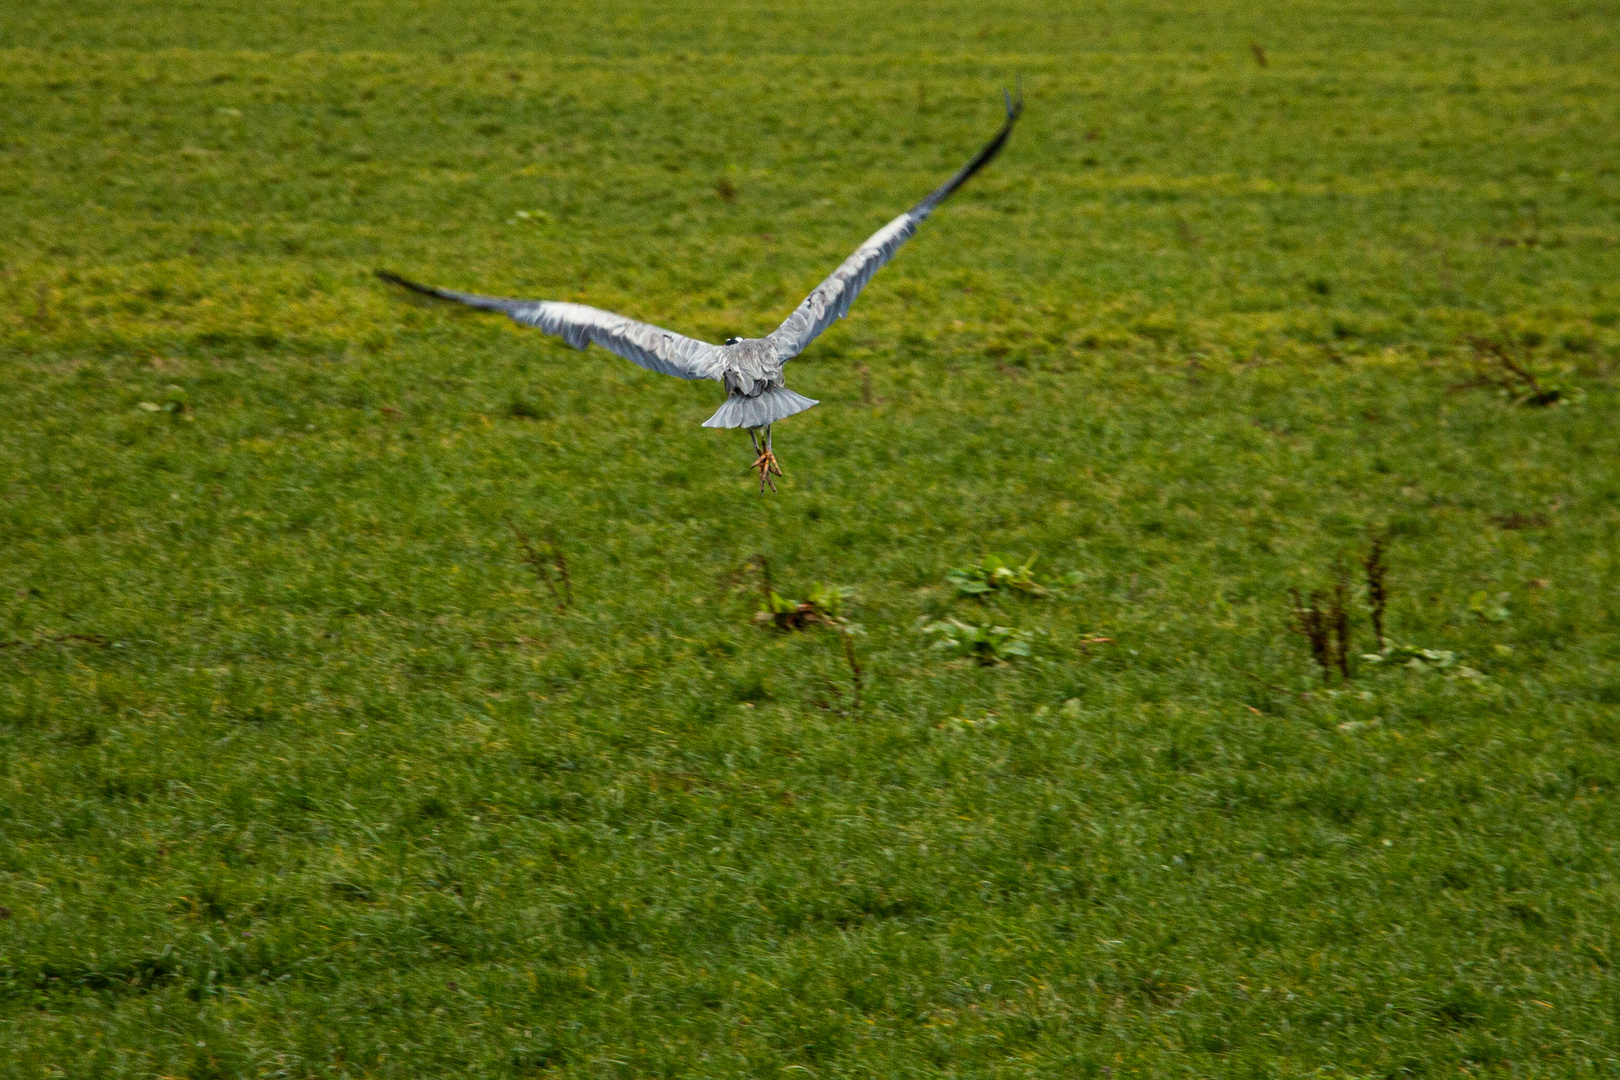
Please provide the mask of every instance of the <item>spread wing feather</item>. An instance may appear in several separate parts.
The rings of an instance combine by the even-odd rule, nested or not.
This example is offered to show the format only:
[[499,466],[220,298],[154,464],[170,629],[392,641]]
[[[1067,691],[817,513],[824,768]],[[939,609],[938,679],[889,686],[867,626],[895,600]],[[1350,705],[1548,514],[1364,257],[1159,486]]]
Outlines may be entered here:
[[653,325],[584,305],[562,302],[509,299],[443,289],[414,282],[387,271],[378,270],[377,277],[417,292],[480,309],[501,312],[520,324],[534,326],[582,350],[594,343],[648,370],[688,380],[704,378],[721,380],[724,348],[680,335]]
[[997,155],[1007,141],[1022,110],[1022,100],[1006,96],[1006,121],[999,132],[979,153],[948,180],[908,211],[894,219],[867,240],[812,292],[778,329],[766,338],[775,344],[779,355],[786,359],[798,354],[837,319],[844,317],[861,290],[939,204]]

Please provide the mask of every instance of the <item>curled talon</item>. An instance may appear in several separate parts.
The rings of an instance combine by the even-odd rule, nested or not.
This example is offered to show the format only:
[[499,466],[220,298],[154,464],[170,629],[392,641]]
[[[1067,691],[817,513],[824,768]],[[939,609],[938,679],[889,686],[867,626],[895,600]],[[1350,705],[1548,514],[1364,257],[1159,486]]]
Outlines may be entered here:
[[777,489],[771,476],[783,476],[782,472],[771,448],[770,425],[764,427],[765,436],[762,444],[757,429],[750,429],[750,435],[757,457],[749,468],[758,471],[760,478],[760,492],[764,493],[768,484],[771,492],[775,493]]

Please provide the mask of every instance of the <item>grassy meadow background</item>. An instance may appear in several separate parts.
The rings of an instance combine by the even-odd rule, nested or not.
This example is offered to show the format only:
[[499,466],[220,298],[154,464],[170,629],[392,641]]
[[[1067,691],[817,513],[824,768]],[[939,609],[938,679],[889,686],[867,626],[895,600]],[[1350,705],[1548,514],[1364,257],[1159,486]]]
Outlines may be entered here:
[[[1218,3],[847,4],[17,2],[0,9],[0,1077],[1620,1076],[1620,425],[1620,5],[1612,0]],[[1001,88],[1021,76],[1028,110],[1005,154],[932,219],[787,376],[822,405],[777,427],[782,494],[757,494],[742,433],[700,429],[721,393],[398,293],[369,276],[379,266],[450,286],[593,303],[711,339],[768,332],[856,243],[955,169],[996,129]],[[1289,622],[1288,590],[1322,588],[1367,551],[1369,529],[1389,535],[1391,640],[1457,655],[1444,672],[1369,664],[1329,692]],[[756,627],[758,553],[784,595],[849,585],[866,690],[857,709],[837,638]],[[945,574],[994,551],[1082,580],[1055,598],[956,599]],[[918,621],[948,616],[1028,631],[1032,655],[985,668],[933,650]],[[1574,400],[1532,409],[1479,386],[1475,338],[1492,340]],[[507,523],[565,553],[576,603],[560,614]],[[1357,653],[1376,647],[1358,596]]]

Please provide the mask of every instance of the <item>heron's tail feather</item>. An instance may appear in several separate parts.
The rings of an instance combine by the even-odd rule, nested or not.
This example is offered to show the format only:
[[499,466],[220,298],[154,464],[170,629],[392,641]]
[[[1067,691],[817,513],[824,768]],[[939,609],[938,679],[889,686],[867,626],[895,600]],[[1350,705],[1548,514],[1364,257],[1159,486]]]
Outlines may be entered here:
[[761,427],[806,410],[820,403],[784,387],[770,389],[755,397],[730,396],[702,426],[713,428],[750,428]]

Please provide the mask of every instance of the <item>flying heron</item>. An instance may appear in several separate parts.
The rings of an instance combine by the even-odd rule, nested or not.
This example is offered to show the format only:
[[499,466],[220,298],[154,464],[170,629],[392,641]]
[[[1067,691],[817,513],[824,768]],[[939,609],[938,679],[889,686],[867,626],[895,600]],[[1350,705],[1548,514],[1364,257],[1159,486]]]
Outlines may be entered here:
[[800,304],[779,328],[763,338],[730,338],[718,346],[603,310],[575,303],[493,297],[424,285],[380,269],[376,276],[416,292],[481,309],[501,312],[517,322],[560,337],[581,351],[593,342],[646,369],[689,380],[705,378],[723,383],[729,397],[702,426],[713,428],[748,428],[754,449],[761,490],[776,490],[773,477],[783,475],[772,448],[771,425],[819,403],[786,388],[782,366],[800,353],[836,319],[844,317],[858,293],[939,204],[996,156],[1008,139],[1022,110],[1022,99],[1005,93],[1006,119],[998,134],[950,179],[870,237]]

